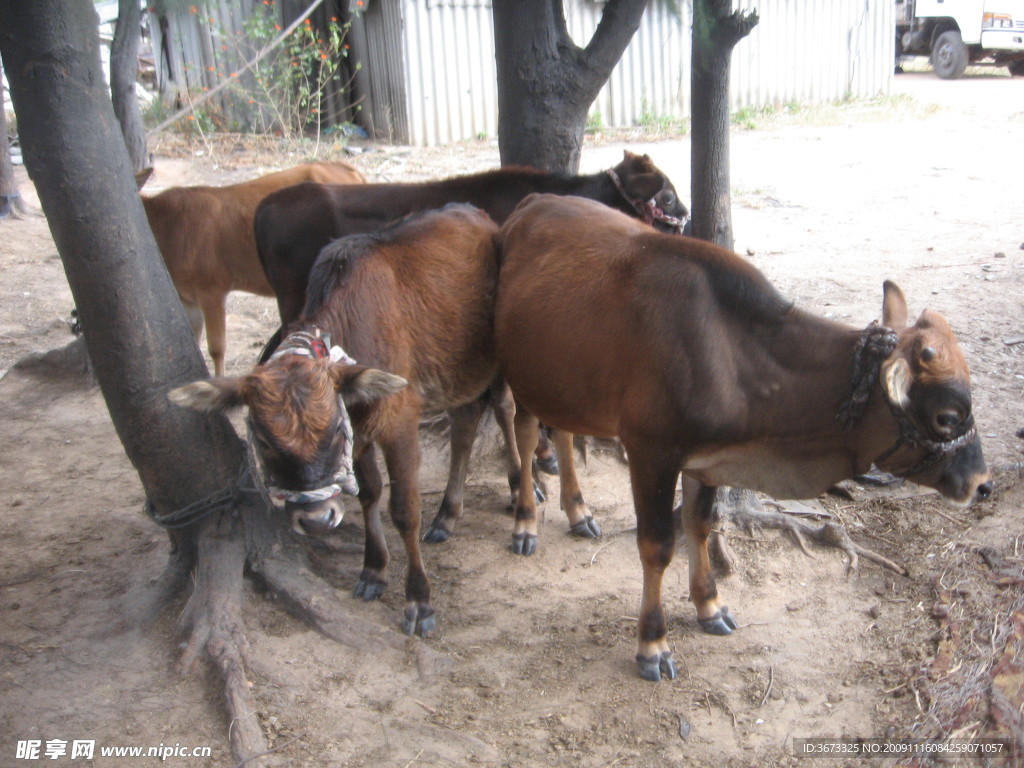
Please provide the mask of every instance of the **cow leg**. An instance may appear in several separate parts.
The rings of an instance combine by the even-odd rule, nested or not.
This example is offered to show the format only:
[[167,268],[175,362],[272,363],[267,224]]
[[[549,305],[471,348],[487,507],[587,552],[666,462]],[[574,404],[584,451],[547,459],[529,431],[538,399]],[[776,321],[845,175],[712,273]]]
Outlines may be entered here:
[[551,430],[551,440],[557,453],[557,460],[561,470],[560,481],[560,502],[569,522],[571,535],[585,538],[595,538],[601,535],[600,528],[590,512],[583,497],[576,473],[572,434],[561,430]]
[[514,553],[528,556],[536,553],[538,526],[536,504],[536,497],[533,491],[532,458],[539,439],[539,420],[517,402],[515,416],[515,439],[518,449],[521,467],[521,480],[518,490],[514,511],[515,520],[512,547]]
[[[489,403],[505,442],[508,461],[508,471],[507,475],[510,489],[512,507],[516,504],[521,476],[522,465],[515,435],[514,417],[516,409],[511,393],[506,382],[499,375],[488,389]],[[545,492],[534,479],[533,484],[536,501],[540,503],[546,500]]]
[[354,470],[359,487],[358,495],[364,518],[365,537],[364,562],[354,593],[354,597],[360,597],[368,601],[380,597],[387,584],[385,574],[389,556],[380,515],[380,503],[383,487],[382,478],[377,464],[375,446],[371,443],[355,457]]
[[663,678],[674,679],[678,673],[667,640],[667,627],[661,599],[663,575],[673,556],[675,545],[675,523],[672,509],[676,482],[681,462],[663,452],[631,448],[629,465],[637,522],[637,543],[643,570],[643,590],[638,629],[638,648],[636,659],[641,677],[651,681],[659,681]]
[[559,462],[556,451],[558,449],[553,450],[552,441],[549,437],[550,429],[546,427],[542,426],[540,432],[538,446],[535,452],[535,456],[538,469],[550,475],[558,475],[560,472]]
[[447,486],[439,509],[431,524],[423,536],[423,542],[440,543],[448,540],[453,532],[455,521],[462,515],[464,507],[464,487],[471,453],[485,405],[485,401],[482,398],[449,411],[450,427],[450,464]]
[[390,480],[389,510],[394,524],[402,539],[407,553],[406,596],[407,603],[403,621],[403,630],[410,635],[416,633],[423,637],[429,636],[436,627],[436,617],[430,599],[430,585],[422,560],[419,544],[421,517],[421,499],[418,488],[418,474],[420,462],[420,449],[418,439],[419,413],[409,413],[410,418],[400,419],[391,434],[381,443]]
[[690,596],[696,608],[699,622],[705,632],[720,635],[729,634],[738,627],[728,608],[719,602],[716,585],[710,562],[707,543],[714,524],[714,507],[717,488],[702,485],[699,481],[684,476],[682,483],[683,494],[682,507],[682,524],[686,537],[689,565]]
[[206,326],[207,348],[214,365],[215,376],[223,376],[225,371],[226,337],[226,294],[206,294],[200,297],[200,302]]

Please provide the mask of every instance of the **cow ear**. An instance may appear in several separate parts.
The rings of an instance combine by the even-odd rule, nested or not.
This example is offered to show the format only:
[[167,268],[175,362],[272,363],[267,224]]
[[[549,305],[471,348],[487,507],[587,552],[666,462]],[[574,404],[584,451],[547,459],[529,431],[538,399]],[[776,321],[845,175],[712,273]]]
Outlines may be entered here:
[[241,379],[234,377],[221,377],[216,379],[201,380],[176,388],[168,392],[168,398],[172,404],[206,412],[221,412],[243,406],[244,402],[242,395]]
[[912,382],[912,373],[908,363],[903,357],[899,357],[890,363],[886,364],[883,374],[883,379],[885,390],[890,401],[902,409],[906,409],[909,404],[909,393]]
[[906,300],[902,291],[895,283],[887,280],[883,285],[883,313],[882,324],[897,331],[906,328],[908,315]]
[[335,363],[331,368],[336,390],[342,397],[346,405],[369,403],[398,392],[407,386],[408,382],[402,377],[376,369],[363,366]]

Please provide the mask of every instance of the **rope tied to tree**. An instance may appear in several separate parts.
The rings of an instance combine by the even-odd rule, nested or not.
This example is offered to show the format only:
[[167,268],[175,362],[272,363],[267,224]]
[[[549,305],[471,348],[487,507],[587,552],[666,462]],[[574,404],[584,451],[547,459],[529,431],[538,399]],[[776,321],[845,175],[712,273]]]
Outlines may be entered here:
[[201,499],[168,513],[159,512],[148,496],[143,505],[143,512],[158,525],[169,530],[189,527],[216,513],[234,511],[242,495],[252,493],[266,496],[266,491],[259,479],[251,470],[251,458],[248,451],[244,456],[238,473],[227,485]]

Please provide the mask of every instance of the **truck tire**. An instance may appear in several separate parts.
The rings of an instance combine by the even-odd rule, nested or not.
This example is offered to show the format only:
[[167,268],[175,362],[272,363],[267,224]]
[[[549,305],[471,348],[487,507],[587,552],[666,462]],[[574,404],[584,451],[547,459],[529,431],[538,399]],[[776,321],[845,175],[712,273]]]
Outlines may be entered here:
[[968,51],[959,32],[951,29],[939,35],[933,46],[931,54],[931,63],[937,76],[943,79],[957,79],[963,75],[968,63]]
[[1024,76],[1024,60],[1018,60],[1011,63],[1007,66],[1011,75],[1016,76]]

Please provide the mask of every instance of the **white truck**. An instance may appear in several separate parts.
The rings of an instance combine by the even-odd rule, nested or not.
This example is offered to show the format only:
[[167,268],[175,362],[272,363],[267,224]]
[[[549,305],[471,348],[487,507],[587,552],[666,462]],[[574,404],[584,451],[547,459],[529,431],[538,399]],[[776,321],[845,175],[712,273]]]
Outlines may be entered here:
[[985,63],[1008,67],[1011,74],[1024,76],[1024,0],[896,0],[896,63],[904,55],[928,55],[932,66],[939,78],[956,79],[963,74],[968,64]]

